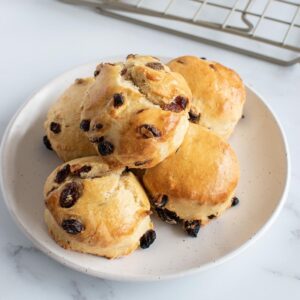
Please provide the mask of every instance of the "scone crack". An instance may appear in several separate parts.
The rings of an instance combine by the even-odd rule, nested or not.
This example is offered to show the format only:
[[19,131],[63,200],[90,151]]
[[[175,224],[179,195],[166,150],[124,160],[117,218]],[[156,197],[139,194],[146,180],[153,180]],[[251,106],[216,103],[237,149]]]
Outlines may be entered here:
[[149,62],[145,64],[145,66],[155,70],[164,70],[164,66],[159,62]]
[[157,138],[161,136],[162,135],[161,131],[154,126],[155,125],[149,124],[142,124],[137,128],[137,132],[141,135],[141,137],[145,139],[152,138]]
[[[56,190],[62,186],[60,185],[66,182],[72,182],[76,181],[77,178],[86,179],[90,179],[101,178],[107,176],[108,176],[113,172],[117,172],[117,169],[113,170],[112,169],[102,170],[97,170],[95,166],[93,171],[93,165],[88,163],[82,166],[78,164],[66,164],[57,172],[55,177],[54,180],[53,185],[50,190],[46,192],[46,196],[51,195],[49,194]],[[119,170],[118,174],[119,173],[121,174],[122,170]]]
[[130,82],[130,87],[144,96],[146,100],[156,107],[158,107],[164,110],[169,110],[176,113],[180,112],[185,109],[188,104],[188,99],[180,95],[176,96],[170,103],[158,103],[151,98],[145,90],[146,81],[143,78],[139,83],[137,78],[132,74],[132,68],[135,66],[145,66],[155,70],[159,71],[163,70],[164,72],[169,73],[160,62],[149,62],[145,64],[139,63],[132,63],[128,65],[128,61],[124,66],[122,70],[126,69],[126,72],[120,72],[121,78],[121,82]]
[[134,165],[138,167],[138,166],[142,166],[146,164],[151,162],[153,160],[149,159],[148,160],[140,161],[138,161],[134,162]]
[[200,120],[201,115],[200,111],[199,113],[195,107],[191,107],[191,108],[188,114],[189,114],[189,121],[193,123],[198,124]]
[[[131,173],[129,171],[126,176],[126,174],[121,178],[121,182],[123,186],[126,190],[128,190],[132,193],[135,203],[138,203],[142,208],[144,205],[145,204],[141,201],[140,200],[137,190],[131,188],[131,187],[128,183],[128,181],[127,181]],[[150,212],[148,213],[151,214],[151,212],[150,210],[146,210]],[[127,179],[126,177],[127,175]],[[148,196],[147,197],[148,199]]]
[[152,101],[148,98],[146,93],[141,89],[139,85],[136,85],[130,73],[130,69],[125,67],[124,66],[123,70],[126,69],[126,72],[123,76],[122,73],[119,79],[119,85],[123,87],[125,90],[128,89],[128,93],[133,92],[137,93],[140,97],[143,97],[139,100],[144,104],[148,106],[148,108],[161,108],[160,105]]

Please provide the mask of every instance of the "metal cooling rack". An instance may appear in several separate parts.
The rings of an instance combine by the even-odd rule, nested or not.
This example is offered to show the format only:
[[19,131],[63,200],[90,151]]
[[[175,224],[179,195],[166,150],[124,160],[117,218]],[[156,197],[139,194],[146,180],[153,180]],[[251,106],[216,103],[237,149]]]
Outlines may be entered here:
[[241,53],[283,65],[292,65],[300,62],[300,0],[61,0],[68,3],[86,5],[95,9],[100,13],[169,32],[235,51]]

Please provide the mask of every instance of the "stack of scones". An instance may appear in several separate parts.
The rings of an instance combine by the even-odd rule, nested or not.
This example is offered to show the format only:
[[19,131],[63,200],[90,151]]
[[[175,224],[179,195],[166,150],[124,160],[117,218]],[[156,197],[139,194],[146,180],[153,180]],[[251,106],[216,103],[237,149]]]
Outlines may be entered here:
[[45,207],[45,219],[50,235],[58,244],[66,249],[112,258],[128,255],[139,247],[146,250],[155,240],[157,236],[150,216],[154,211],[166,224],[179,224],[189,236],[196,237],[201,226],[218,217],[228,208],[237,205],[240,200],[234,195],[239,179],[239,164],[236,154],[227,141],[241,117],[246,97],[245,88],[241,79],[234,71],[218,63],[192,56],[178,57],[164,65],[157,57],[130,54],[124,62],[102,63],[97,66],[93,77],[77,79],[60,97],[49,110],[45,124],[44,145],[53,151],[65,162],[56,168],[47,178],[44,189]]

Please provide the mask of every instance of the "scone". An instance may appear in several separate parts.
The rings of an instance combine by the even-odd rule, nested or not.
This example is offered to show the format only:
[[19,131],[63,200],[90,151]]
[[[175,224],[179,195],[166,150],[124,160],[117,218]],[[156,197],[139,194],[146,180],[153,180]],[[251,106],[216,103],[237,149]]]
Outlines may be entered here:
[[94,84],[89,88],[86,99],[83,104],[81,119],[81,127],[104,160],[109,163],[116,162],[131,168],[148,168],[154,166],[176,150],[182,142],[188,127],[188,112],[190,108],[191,92],[183,77],[179,74],[172,72],[156,58],[148,56],[129,55],[125,63],[105,63],[98,66],[95,72],[96,79]]
[[62,160],[66,161],[85,156],[97,155],[96,151],[89,141],[85,134],[80,129],[80,107],[84,98],[84,96],[87,90],[92,84],[94,82],[94,78],[86,78],[84,79],[76,79],[74,83],[69,87],[53,105],[49,110],[44,126],[46,133],[43,140],[46,147],[51,150],[53,149]]
[[197,236],[200,226],[205,224],[211,219],[218,217],[227,208],[237,204],[238,200],[233,196],[239,179],[239,164],[236,156],[233,150],[228,143],[216,134],[201,126],[197,125],[191,123],[183,143],[175,154],[172,155],[155,167],[146,170],[143,180],[145,187],[149,193],[151,201],[159,216],[164,221],[171,224],[182,223],[187,233],[192,236]]
[[191,122],[197,123],[211,130],[226,139],[230,136],[239,120],[241,118],[246,97],[245,88],[241,79],[236,72],[218,63],[192,56],[181,56],[167,63],[171,70],[180,73],[185,78],[191,90],[193,97],[191,109],[189,113]]
[[51,235],[58,244],[64,248],[80,252],[93,254],[110,258],[115,258],[129,254],[139,247],[148,248],[155,239],[156,235],[150,217],[150,205],[147,197],[143,189],[133,174],[122,169],[112,169],[98,156],[75,159],[62,165],[55,169],[48,178],[45,184],[44,193],[46,207],[45,212],[45,220]]

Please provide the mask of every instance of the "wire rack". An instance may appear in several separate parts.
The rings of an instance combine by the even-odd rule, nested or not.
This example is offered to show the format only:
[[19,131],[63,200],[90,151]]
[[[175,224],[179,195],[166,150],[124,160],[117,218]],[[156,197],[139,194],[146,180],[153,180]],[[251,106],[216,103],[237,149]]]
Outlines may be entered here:
[[67,3],[86,5],[95,9],[100,13],[169,32],[228,49],[258,58],[284,65],[292,65],[300,62],[300,0],[175,0],[62,0]]

